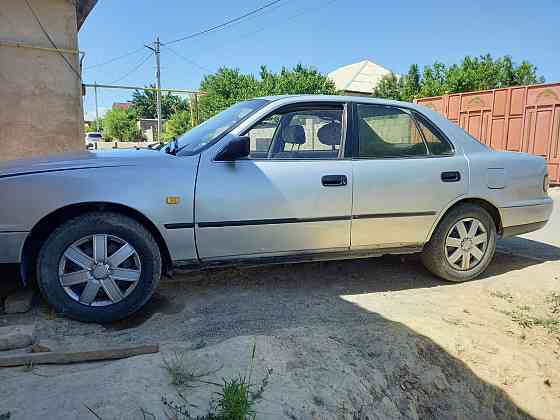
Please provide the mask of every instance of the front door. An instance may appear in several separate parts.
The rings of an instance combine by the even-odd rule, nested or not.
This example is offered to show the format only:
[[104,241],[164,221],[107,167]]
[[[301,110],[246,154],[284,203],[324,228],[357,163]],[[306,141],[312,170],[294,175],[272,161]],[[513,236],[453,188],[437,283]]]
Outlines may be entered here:
[[343,147],[345,135],[345,111],[343,103],[324,106],[299,104],[297,108],[282,109],[265,118],[246,133],[251,138],[251,157],[233,162],[214,161],[216,151],[210,148],[201,158],[196,190],[196,237],[199,256],[202,260],[282,255],[294,253],[349,250],[352,200],[352,161],[343,159]]
[[422,245],[427,239],[428,235],[440,212],[458,197],[466,193],[468,188],[468,163],[461,151],[454,151],[451,144],[439,130],[419,114],[393,106],[357,104],[355,108],[354,134],[354,177],[352,239],[351,249],[372,248],[386,248]]

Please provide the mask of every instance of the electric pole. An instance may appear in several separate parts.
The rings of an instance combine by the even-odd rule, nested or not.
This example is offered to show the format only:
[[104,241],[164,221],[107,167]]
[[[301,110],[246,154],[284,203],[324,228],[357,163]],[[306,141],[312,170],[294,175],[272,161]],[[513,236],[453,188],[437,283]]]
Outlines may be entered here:
[[161,44],[158,36],[156,40],[153,47],[146,45],[146,47],[154,52],[156,60],[156,96],[157,118],[157,141],[161,141],[162,123],[161,95],[161,82],[160,59],[160,50]]
[[98,107],[98,101],[97,88],[97,84],[95,81],[94,86],[95,105],[96,123],[96,132],[100,132],[99,122]]

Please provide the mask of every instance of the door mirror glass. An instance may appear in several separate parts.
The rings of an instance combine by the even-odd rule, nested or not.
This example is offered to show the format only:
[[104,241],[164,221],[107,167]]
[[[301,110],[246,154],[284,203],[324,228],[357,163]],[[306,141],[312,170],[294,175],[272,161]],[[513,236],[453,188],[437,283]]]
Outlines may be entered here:
[[250,152],[250,138],[247,136],[241,136],[239,137],[235,137],[231,139],[224,149],[216,156],[215,160],[220,161],[232,161],[243,158],[249,156]]

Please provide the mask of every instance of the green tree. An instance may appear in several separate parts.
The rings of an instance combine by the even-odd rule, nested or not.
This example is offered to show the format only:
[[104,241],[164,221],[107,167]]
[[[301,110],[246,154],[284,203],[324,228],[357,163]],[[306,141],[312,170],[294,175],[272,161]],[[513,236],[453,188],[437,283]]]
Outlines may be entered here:
[[545,77],[537,75],[537,68],[532,64],[525,60],[524,59],[513,71],[513,77],[514,85],[520,85],[539,84],[545,82]]
[[132,141],[141,140],[142,134],[136,125],[136,115],[128,110],[120,109],[113,109],[104,116],[103,123],[104,130],[103,134],[105,138],[109,138],[114,140],[127,141]]
[[275,73],[262,66],[258,78],[251,74],[242,74],[239,69],[233,69],[225,67],[221,68],[214,74],[205,76],[199,88],[207,94],[200,98],[200,116],[203,121],[239,101],[260,96],[290,94],[336,94],[334,83],[315,69],[298,64],[291,69],[283,67],[280,72]]
[[174,137],[181,135],[187,131],[191,128],[191,113],[188,111],[179,111],[169,117],[165,124],[165,129],[162,135],[163,140],[169,140]]
[[260,72],[259,91],[261,96],[270,95],[297,94],[337,94],[336,88],[333,82],[313,67],[307,67],[301,64],[298,64],[291,69],[283,67],[279,73],[273,73],[265,66],[261,66]]
[[397,75],[392,72],[384,76],[376,86],[373,92],[373,96],[380,98],[390,99],[397,100],[403,100],[403,89],[402,82]]
[[422,97],[437,96],[446,93],[446,68],[444,64],[436,61],[433,66],[426,66],[423,71],[420,87],[419,96]]
[[409,69],[408,73],[403,77],[402,83],[402,87],[401,100],[407,101],[411,101],[417,97],[419,93],[420,89],[420,76],[418,66],[417,64],[412,64]]
[[[157,103],[156,92],[152,90],[135,90],[132,95],[132,105],[130,110],[136,114],[138,118],[148,118],[153,119],[157,118]],[[188,101],[178,96],[169,93],[161,95],[162,119],[168,119],[173,114],[180,111],[188,110]],[[155,88],[152,84],[150,87]]]
[[86,131],[87,133],[92,132],[97,132],[97,128],[99,125],[99,131],[102,132],[103,130],[103,118],[101,117],[99,117],[99,119],[94,120],[86,127]]
[[205,75],[200,86],[200,90],[207,93],[199,99],[199,113],[201,120],[205,120],[218,113],[239,101],[258,96],[258,82],[253,75],[242,74],[239,69],[233,69],[222,66],[215,74]]
[[508,55],[494,60],[490,54],[477,57],[466,56],[460,63],[447,66],[437,61],[433,65],[424,67],[421,77],[417,65],[413,64],[406,75],[400,78],[392,74],[385,76],[374,90],[374,96],[407,101],[411,101],[416,98],[423,97],[437,96],[450,93],[456,93],[501,88],[519,85],[528,85],[538,83],[544,83],[544,78],[537,75],[537,68],[526,60],[516,66]]

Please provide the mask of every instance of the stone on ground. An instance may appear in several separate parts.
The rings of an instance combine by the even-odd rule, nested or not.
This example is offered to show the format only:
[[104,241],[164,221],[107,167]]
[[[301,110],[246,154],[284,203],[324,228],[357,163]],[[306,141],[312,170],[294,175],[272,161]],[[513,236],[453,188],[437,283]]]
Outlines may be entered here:
[[33,295],[33,291],[30,289],[24,289],[16,292],[7,296],[5,301],[4,308],[5,313],[8,314],[24,313],[30,310],[32,305]]
[[16,325],[4,327],[0,327],[0,351],[29,347],[33,342],[34,324],[28,325]]

